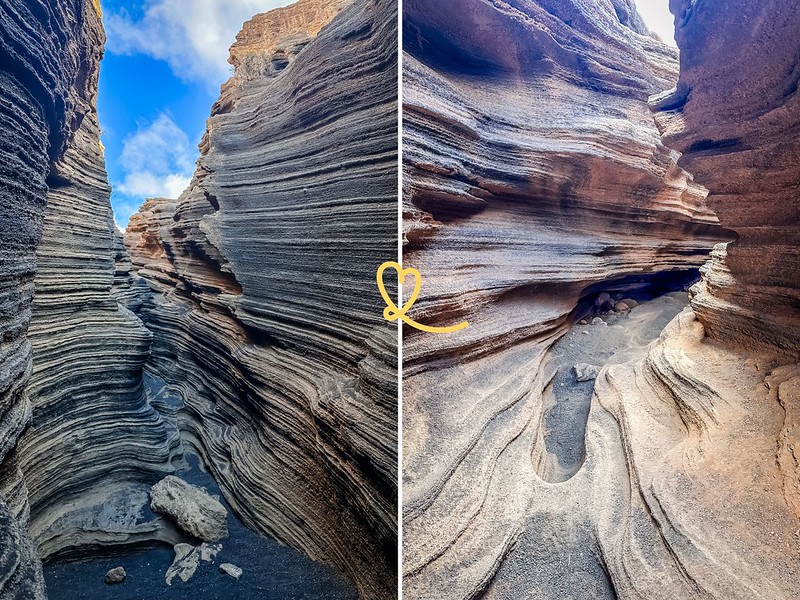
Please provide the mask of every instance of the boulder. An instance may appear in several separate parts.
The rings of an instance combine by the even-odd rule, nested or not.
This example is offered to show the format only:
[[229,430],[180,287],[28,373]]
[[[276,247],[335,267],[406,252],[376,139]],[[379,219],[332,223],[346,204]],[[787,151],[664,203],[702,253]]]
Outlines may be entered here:
[[209,495],[205,489],[190,484],[178,477],[170,475],[166,477],[154,486],[150,491],[151,508],[154,512],[168,516],[173,519],[180,528],[187,533],[206,542],[216,542],[228,536],[227,521],[227,510],[218,500]]

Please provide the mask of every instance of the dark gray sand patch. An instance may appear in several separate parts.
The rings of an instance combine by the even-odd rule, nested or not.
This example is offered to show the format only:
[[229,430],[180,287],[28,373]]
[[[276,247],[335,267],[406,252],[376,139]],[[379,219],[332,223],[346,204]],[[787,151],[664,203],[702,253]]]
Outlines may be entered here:
[[640,304],[626,313],[612,313],[594,318],[595,324],[577,324],[552,347],[549,356],[549,367],[556,373],[548,392],[548,411],[544,419],[546,451],[553,457],[546,478],[550,482],[564,481],[576,473],[583,463],[585,448],[585,432],[595,381],[578,381],[574,366],[581,364],[601,366],[627,362],[643,355],[648,345],[657,338],[669,322],[688,306],[688,295],[684,292],[673,292],[650,300],[642,300]]

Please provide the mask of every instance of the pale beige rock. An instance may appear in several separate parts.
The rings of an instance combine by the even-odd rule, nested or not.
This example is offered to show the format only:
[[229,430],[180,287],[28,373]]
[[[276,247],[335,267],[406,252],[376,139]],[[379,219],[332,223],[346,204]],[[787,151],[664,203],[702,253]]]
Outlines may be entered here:
[[242,569],[230,563],[222,563],[219,568],[220,572],[228,575],[234,579],[239,580],[243,573]]
[[166,515],[175,521],[179,528],[192,536],[207,542],[216,542],[228,536],[227,519],[227,509],[216,499],[210,496],[205,489],[190,484],[175,476],[168,476],[152,487],[150,494],[150,507],[154,512]]
[[201,551],[199,546],[197,547],[184,543],[174,545],[175,557],[172,563],[168,569],[165,576],[165,581],[167,585],[171,586],[176,576],[185,583],[191,579],[195,573],[199,564],[201,557]]
[[574,371],[577,381],[582,382],[593,380],[596,378],[600,370],[599,366],[581,363],[574,366]]
[[[793,598],[798,585],[797,504],[795,399],[780,398],[796,391],[797,323],[796,199],[798,7],[784,3],[671,2],[686,41],[682,57],[690,85],[658,104],[662,143],[647,98],[675,85],[679,56],[646,33],[631,1],[460,2],[458,12],[443,0],[405,0],[404,49],[404,198],[405,264],[421,270],[424,289],[410,316],[433,326],[469,321],[469,328],[446,337],[404,332],[404,598],[487,598],[782,599]],[[554,373],[555,348],[574,322],[591,316],[599,293],[625,302],[638,278],[701,266],[715,245],[733,240],[741,218],[741,241],[717,249],[692,302],[697,312],[685,311],[658,338],[631,336],[623,353],[584,386],[576,466],[567,473],[548,448],[550,417],[564,410],[559,393],[575,360]],[[646,304],[596,320],[576,344],[615,336],[623,323],[634,327],[653,310]],[[701,171],[724,198],[729,207],[716,217],[706,202]],[[752,354],[749,338],[771,342],[761,355]],[[673,137],[687,156],[670,149]]]

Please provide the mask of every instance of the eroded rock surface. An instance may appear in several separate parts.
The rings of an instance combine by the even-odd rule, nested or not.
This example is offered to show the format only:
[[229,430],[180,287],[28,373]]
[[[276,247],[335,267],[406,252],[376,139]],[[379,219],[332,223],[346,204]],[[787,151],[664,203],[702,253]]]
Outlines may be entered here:
[[183,531],[205,542],[216,542],[228,536],[227,521],[227,510],[219,501],[208,494],[204,489],[194,486],[175,476],[168,476],[155,485],[150,492],[150,506],[153,511],[171,517]]
[[110,585],[122,583],[126,577],[126,573],[124,567],[119,566],[112,569],[107,572],[104,579],[105,583]]
[[[32,504],[34,522],[41,491],[38,481],[53,465],[41,464],[26,486],[20,466],[27,470],[35,458],[18,446],[19,438],[30,421],[29,385],[33,355],[37,354],[36,341],[28,337],[34,288],[39,292],[40,279],[34,280],[37,270],[37,247],[55,215],[44,207],[51,201],[47,190],[68,186],[78,162],[75,147],[91,137],[98,68],[104,41],[99,12],[93,3],[80,0],[60,0],[53,2],[21,2],[10,0],[0,3],[0,163],[0,188],[3,198],[0,209],[0,389],[0,509],[5,515],[0,526],[4,558],[0,572],[3,597],[40,597],[43,593],[41,569],[26,530]],[[52,338],[54,361],[63,360],[74,339],[68,334]],[[59,424],[54,422],[49,446],[41,448],[43,458],[57,441]],[[86,301],[99,300],[95,281],[90,281]],[[84,290],[63,288],[64,298],[79,296]],[[90,155],[85,164],[90,166],[90,180],[96,171]],[[65,497],[51,488],[56,504]],[[76,356],[84,351],[71,347]],[[98,447],[97,462],[104,451]],[[89,202],[81,207],[90,211]]]
[[[288,19],[259,15],[246,25],[231,53],[237,74],[226,84],[209,120],[196,175],[189,189],[176,200],[151,199],[132,220],[124,238],[136,270],[153,289],[152,303],[143,302],[141,314],[155,337],[146,369],[174,386],[185,402],[177,417],[186,438],[204,459],[229,502],[245,523],[338,568],[355,582],[363,598],[387,598],[396,595],[396,342],[394,326],[382,320],[383,304],[373,282],[378,265],[396,254],[396,5],[390,1],[357,1],[347,5],[321,30],[317,11],[310,18]],[[321,13],[332,15],[342,2],[318,2]],[[314,3],[300,2],[292,10],[303,10]]]
[[[647,33],[630,2],[463,2],[456,12],[445,1],[404,2],[405,263],[423,272],[423,291],[410,316],[425,324],[446,325],[468,320],[470,328],[442,337],[404,331],[404,590],[407,598],[791,598],[798,581],[798,546],[788,539],[798,528],[793,513],[793,425],[784,425],[785,398],[795,387],[792,371],[768,351],[748,357],[707,339],[692,310],[681,313],[649,348],[647,339],[632,344],[624,362],[600,370],[585,411],[570,424],[585,428],[584,440],[566,471],[546,456],[554,428],[552,344],[577,320],[625,302],[640,284],[701,266],[716,243],[734,239],[735,222],[716,218],[705,201],[706,192],[681,165],[668,135],[662,144],[647,99],[676,83],[678,55]],[[687,18],[700,18],[711,49],[727,48],[715,59],[727,73],[743,34],[723,24],[781,29],[795,9],[751,19],[730,16],[706,22],[719,6],[684,2]],[[766,295],[791,327],[786,297]],[[715,176],[733,187],[739,173],[717,167]],[[782,43],[779,35],[763,36],[762,61],[770,61],[765,45]],[[609,335],[611,328],[598,316],[593,335]],[[636,318],[637,310],[620,309],[616,319]],[[730,102],[740,102],[743,95],[728,87]],[[785,54],[797,57],[796,35]],[[686,47],[681,65],[695,64]],[[754,79],[763,62],[744,71]],[[746,327],[731,337],[746,340]],[[776,278],[793,270],[777,268]]]
[[680,78],[675,89],[654,99],[653,105],[666,144],[684,153],[680,161],[698,177],[710,191],[709,204],[724,226],[736,232],[736,242],[716,249],[692,306],[711,337],[746,347],[754,343],[797,357],[800,346],[800,203],[797,196],[800,179],[800,151],[796,133],[800,118],[800,96],[797,92],[800,15],[799,5],[772,0],[756,3],[711,1],[698,6],[688,1],[671,2],[679,25],[676,38],[682,51]]

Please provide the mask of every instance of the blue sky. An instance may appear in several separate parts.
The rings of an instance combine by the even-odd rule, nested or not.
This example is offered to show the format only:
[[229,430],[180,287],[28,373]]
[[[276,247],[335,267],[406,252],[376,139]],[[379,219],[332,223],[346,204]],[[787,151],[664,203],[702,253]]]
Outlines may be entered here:
[[98,103],[98,111],[106,154],[106,166],[113,189],[112,204],[118,226],[124,228],[145,198],[157,196],[177,197],[189,184],[199,152],[197,146],[205,130],[205,122],[219,93],[219,87],[230,75],[230,67],[227,63],[228,51],[243,23],[255,14],[289,4],[292,0],[102,0],[107,41],[105,57],[101,64]]

